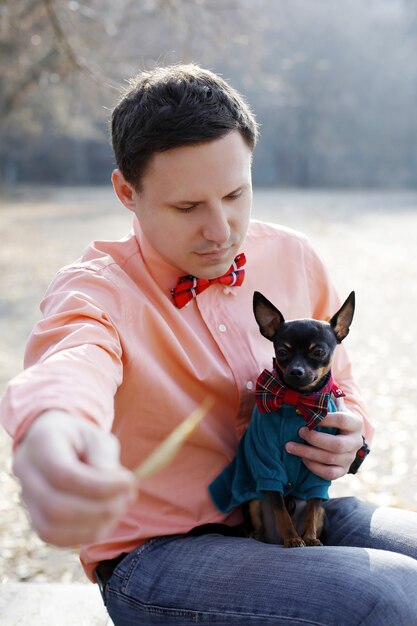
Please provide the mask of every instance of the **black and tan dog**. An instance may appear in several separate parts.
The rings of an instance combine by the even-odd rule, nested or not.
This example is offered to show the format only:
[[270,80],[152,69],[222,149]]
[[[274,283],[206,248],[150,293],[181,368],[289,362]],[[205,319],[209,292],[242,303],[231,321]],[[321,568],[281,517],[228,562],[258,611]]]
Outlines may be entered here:
[[[260,293],[255,291],[253,302],[254,314],[262,334],[273,342],[275,351],[274,367],[272,372],[265,370],[257,380],[256,399],[257,403],[248,428],[241,440],[235,458],[209,486],[211,497],[220,511],[227,512],[240,504],[248,506],[255,537],[263,541],[282,542],[287,547],[295,547],[321,545],[320,536],[323,527],[324,513],[322,502],[328,498],[329,482],[311,473],[299,458],[287,453],[284,445],[289,441],[306,442],[297,434],[302,425],[334,434],[336,430],[318,426],[328,412],[338,410],[333,399],[345,395],[331,377],[331,362],[335,347],[347,336],[354,312],[355,300],[353,291],[342,306],[328,322],[309,319],[286,321],[281,312]],[[303,532],[297,533],[287,504],[298,500],[307,501]],[[267,532],[266,513],[268,509],[273,511],[274,532]]]

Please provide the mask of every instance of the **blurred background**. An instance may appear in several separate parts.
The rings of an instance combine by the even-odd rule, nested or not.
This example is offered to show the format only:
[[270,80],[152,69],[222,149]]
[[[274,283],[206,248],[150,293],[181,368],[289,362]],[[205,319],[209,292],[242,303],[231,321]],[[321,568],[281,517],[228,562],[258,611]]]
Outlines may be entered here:
[[[302,230],[310,237],[328,265],[342,298],[355,288],[358,306],[347,343],[376,431],[371,454],[359,474],[334,482],[331,495],[355,495],[379,505],[403,506],[417,511],[417,452],[413,432],[417,417],[416,337],[417,281],[417,7],[415,0],[84,0],[0,0],[0,395],[11,377],[20,372],[26,338],[39,316],[39,303],[51,278],[60,267],[78,258],[90,240],[123,237],[130,228],[130,215],[116,201],[109,182],[114,163],[108,136],[108,119],[121,87],[141,69],[178,62],[196,62],[219,73],[246,96],[261,125],[261,137],[254,158],[254,216]],[[42,543],[32,531],[19,498],[19,487],[11,472],[11,441],[0,428],[0,582],[11,580],[85,581],[75,552],[55,549]]]
[[8,185],[24,182],[95,184],[107,183],[113,162],[105,125],[120,86],[141,69],[160,64],[195,61],[221,74],[247,96],[263,128],[254,166],[254,183],[260,185],[308,187],[373,187],[396,188],[417,186],[417,3],[411,0],[198,0],[2,0],[0,7],[0,179]]

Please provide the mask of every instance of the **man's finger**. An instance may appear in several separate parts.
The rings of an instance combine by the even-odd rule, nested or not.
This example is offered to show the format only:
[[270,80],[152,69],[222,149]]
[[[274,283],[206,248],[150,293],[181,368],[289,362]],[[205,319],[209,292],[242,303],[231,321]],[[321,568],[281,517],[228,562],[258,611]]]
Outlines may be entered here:
[[341,466],[335,465],[324,465],[313,461],[303,460],[304,463],[309,470],[314,474],[325,480],[332,481],[342,477],[346,474],[346,468]]
[[321,426],[337,428],[342,432],[360,432],[362,428],[362,422],[361,418],[349,412],[341,411],[335,412],[329,412],[325,418],[321,422]]
[[76,523],[62,524],[53,524],[46,522],[43,512],[38,507],[34,506],[30,512],[33,527],[41,539],[46,542],[61,547],[73,547],[98,541],[108,535],[117,522],[117,520],[107,524],[103,523],[99,525],[91,525]]
[[77,494],[55,490],[42,474],[37,473],[31,475],[22,486],[22,497],[30,514],[34,527],[43,540],[58,545],[72,545],[85,541],[93,541],[107,529],[114,525],[126,510],[131,502],[128,492],[117,492],[106,499],[94,499],[90,497],[83,497]]
[[83,434],[82,449],[83,458],[86,463],[99,469],[112,469],[120,467],[120,444],[117,438],[111,433],[105,433],[96,429],[92,430],[86,429]]
[[352,462],[353,456],[353,452],[339,453],[315,447],[294,442],[288,442],[285,447],[289,453],[302,458],[305,465],[307,460],[324,465],[348,466]]
[[32,478],[38,474],[42,475],[44,479],[54,489],[96,499],[106,499],[118,493],[131,490],[132,479],[129,472],[122,467],[105,470],[86,464],[79,459],[73,448],[59,437],[54,443],[54,455],[46,455],[31,464],[31,472],[27,471],[28,461],[23,449],[24,443],[21,448],[17,450],[14,459],[13,470],[18,478],[24,477],[22,485],[30,483]]
[[299,434],[305,441],[315,448],[333,453],[334,454],[345,454],[353,451],[356,453],[359,437],[354,433],[334,435],[313,430],[311,431],[304,427],[305,428],[300,429]]

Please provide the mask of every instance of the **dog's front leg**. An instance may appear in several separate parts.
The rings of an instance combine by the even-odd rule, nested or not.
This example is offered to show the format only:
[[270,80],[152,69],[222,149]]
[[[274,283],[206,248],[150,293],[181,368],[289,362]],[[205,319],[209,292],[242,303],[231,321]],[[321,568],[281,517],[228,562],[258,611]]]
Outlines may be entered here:
[[[263,542],[268,542],[265,529],[263,516],[262,509],[262,502],[259,500],[251,500],[244,509],[248,510],[246,514],[249,518],[252,526],[251,530],[248,534],[249,537],[256,539]],[[250,525],[246,524],[247,528]]]
[[306,546],[318,546],[323,545],[318,537],[319,537],[322,531],[324,522],[324,517],[325,513],[322,504],[322,500],[318,499],[313,499],[308,501],[307,505],[305,521],[305,526],[303,538]]
[[267,495],[271,503],[277,525],[284,541],[284,547],[304,547],[305,545],[304,541],[298,534],[294,526],[291,518],[286,507],[282,493],[269,491],[268,490]]

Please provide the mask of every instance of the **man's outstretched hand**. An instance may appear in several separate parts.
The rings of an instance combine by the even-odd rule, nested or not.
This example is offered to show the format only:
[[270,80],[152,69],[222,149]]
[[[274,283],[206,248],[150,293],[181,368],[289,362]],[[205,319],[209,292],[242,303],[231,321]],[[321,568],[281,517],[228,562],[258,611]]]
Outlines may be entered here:
[[62,411],[50,410],[38,417],[29,428],[15,453],[13,470],[22,485],[22,498],[29,512],[34,528],[42,540],[64,548],[101,540],[115,526],[128,507],[137,497],[136,479],[133,474],[121,466],[119,458],[119,443],[115,436],[101,430],[92,423]]

